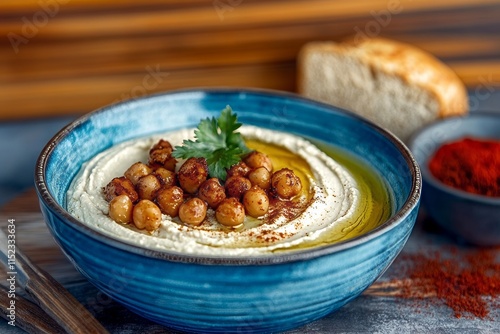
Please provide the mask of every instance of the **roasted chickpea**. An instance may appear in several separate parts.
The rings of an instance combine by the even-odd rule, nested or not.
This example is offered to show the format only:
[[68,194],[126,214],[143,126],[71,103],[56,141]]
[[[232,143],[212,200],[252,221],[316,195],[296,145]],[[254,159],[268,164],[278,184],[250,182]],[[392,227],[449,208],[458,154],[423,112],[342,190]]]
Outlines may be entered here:
[[217,178],[210,178],[202,183],[199,188],[198,193],[198,197],[206,202],[207,202],[208,206],[212,208],[212,209],[216,209],[219,204],[226,198],[225,190],[223,186],[222,186]]
[[248,155],[244,158],[244,162],[252,169],[256,169],[260,167],[264,167],[270,172],[272,172],[273,168],[272,162],[271,161],[269,157],[265,154],[261,152],[255,151],[253,151]]
[[251,216],[256,218],[262,216],[268,212],[269,206],[269,199],[266,193],[263,189],[258,186],[254,186],[246,192],[243,197],[243,203],[246,213]]
[[141,162],[136,162],[127,169],[124,174],[127,179],[128,179],[135,185],[141,177],[149,174],[153,171],[152,170],[151,168],[145,164]]
[[225,183],[225,188],[227,197],[234,197],[238,200],[240,200],[245,192],[251,188],[251,182],[247,178],[240,176],[233,176],[229,178],[228,178]]
[[162,217],[160,208],[153,202],[146,199],[142,199],[136,204],[133,209],[132,216],[133,222],[136,227],[140,229],[145,229],[150,232],[154,231],[160,226]]
[[199,187],[207,178],[208,174],[208,170],[206,160],[203,158],[190,158],[186,160],[180,168],[177,174],[179,183],[182,189],[186,192],[192,194],[196,193]]
[[168,159],[171,158],[171,150],[163,149],[156,149],[150,151],[148,162],[150,166],[163,166],[164,162]]
[[109,204],[109,215],[111,219],[118,223],[125,224],[129,224],[132,220],[132,216],[133,204],[130,198],[127,195],[124,194],[117,196],[112,199]]
[[173,149],[172,145],[167,141],[162,139],[152,147],[149,152],[149,161],[148,161],[151,166],[161,166],[171,171],[175,171],[175,167],[177,162],[176,159],[171,156]]
[[245,216],[245,210],[243,205],[236,198],[232,197],[230,198],[226,198],[217,208],[215,214],[217,221],[221,224],[227,226],[236,227],[243,224]]
[[144,199],[152,200],[156,195],[156,192],[160,189],[161,185],[160,182],[157,177],[153,174],[149,174],[144,176],[139,179],[136,185],[136,188],[139,195],[139,198]]
[[171,154],[173,150],[173,148],[170,142],[166,140],[162,139],[160,139],[157,143],[152,146],[149,152],[150,153],[156,150],[164,150],[168,151],[169,154]]
[[244,163],[245,162],[241,161],[231,166],[227,171],[227,175],[228,177],[235,176],[241,176],[246,177],[251,170],[251,168]]
[[175,185],[176,181],[175,174],[174,172],[163,167],[158,167],[160,168],[155,169],[152,174],[155,175],[163,186],[171,186]]
[[165,168],[171,171],[175,171],[176,165],[177,165],[177,161],[174,157],[170,157],[164,161],[163,166]]
[[179,210],[179,217],[182,222],[192,225],[197,226],[201,224],[204,220],[206,216],[207,211],[207,207],[206,203],[202,200],[196,197],[189,199],[180,205]]
[[125,177],[116,177],[111,180],[106,186],[104,190],[105,199],[109,202],[110,201],[117,196],[122,195],[126,195],[130,198],[132,202],[136,202],[138,200],[139,196],[135,189],[134,184],[130,180]]
[[281,197],[287,199],[292,197],[300,193],[302,186],[300,178],[291,170],[287,168],[284,168],[272,174],[271,184],[274,191]]
[[270,186],[271,176],[270,172],[264,167],[260,167],[258,168],[253,170],[248,174],[248,178],[252,184],[252,185],[256,185],[263,189],[267,190]]
[[183,192],[181,188],[176,186],[171,186],[169,187],[164,187],[159,190],[156,197],[156,201],[162,212],[172,217],[176,217],[179,213],[179,209],[184,200],[183,196]]

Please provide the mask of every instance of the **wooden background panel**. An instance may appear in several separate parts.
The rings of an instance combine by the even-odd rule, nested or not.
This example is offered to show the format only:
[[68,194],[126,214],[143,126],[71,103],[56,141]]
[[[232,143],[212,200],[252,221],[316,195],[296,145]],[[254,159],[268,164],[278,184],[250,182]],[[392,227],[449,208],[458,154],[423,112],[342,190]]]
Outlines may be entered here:
[[0,89],[0,120],[82,113],[112,102],[165,90],[204,86],[238,86],[267,88],[295,91],[296,56],[303,44],[313,40],[340,40],[348,35],[357,34],[361,37],[378,35],[412,43],[434,54],[452,67],[471,90],[482,84],[491,90],[500,89],[500,2],[488,0],[445,0],[441,1],[419,0],[353,0],[349,1],[315,0],[311,1],[217,0],[162,1],[156,0],[135,1],[59,0],[7,0],[0,4]]

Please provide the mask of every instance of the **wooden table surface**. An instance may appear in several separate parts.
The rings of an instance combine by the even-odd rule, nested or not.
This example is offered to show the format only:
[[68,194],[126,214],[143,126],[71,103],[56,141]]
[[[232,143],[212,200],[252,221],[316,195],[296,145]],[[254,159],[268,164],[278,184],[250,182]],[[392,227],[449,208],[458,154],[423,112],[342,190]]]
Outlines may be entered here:
[[[464,259],[479,249],[475,247],[462,245],[438,228],[421,212],[412,235],[401,253],[386,273],[359,297],[339,310],[319,320],[297,329],[286,332],[290,334],[309,333],[444,333],[498,333],[500,328],[500,315],[499,300],[485,299],[489,308],[489,315],[483,319],[464,313],[461,318],[456,318],[451,308],[431,294],[421,299],[402,299],[396,291],[387,288],[409,280],[399,268],[403,263],[405,256],[412,254],[426,254],[436,251],[458,259]],[[33,188],[0,209],[0,226],[4,229],[9,219],[15,219],[17,246],[37,264],[48,272],[64,285],[78,300],[84,304],[111,333],[176,333],[176,332],[139,317],[112,300],[94,287],[78,272],[64,256],[53,240],[44,222],[38,207],[38,201]],[[0,333],[24,333],[19,327],[11,327],[4,320],[0,325]],[[500,248],[491,248],[487,250],[500,258]],[[6,277],[1,277],[3,283]]]

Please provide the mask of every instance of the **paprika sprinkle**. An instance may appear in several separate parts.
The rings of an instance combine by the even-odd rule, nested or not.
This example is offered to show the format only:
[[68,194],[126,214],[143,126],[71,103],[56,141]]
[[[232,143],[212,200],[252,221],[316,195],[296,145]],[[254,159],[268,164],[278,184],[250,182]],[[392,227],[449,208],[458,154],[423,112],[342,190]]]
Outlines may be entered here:
[[442,145],[436,152],[430,161],[429,166],[431,173],[442,182],[452,187],[476,194],[494,197],[500,197],[500,140],[486,140],[471,138],[465,138],[457,141]]
[[396,269],[400,275],[408,279],[385,282],[383,286],[390,287],[398,289],[390,295],[401,298],[420,300],[427,303],[443,303],[452,309],[454,317],[458,318],[465,317],[474,317],[484,319],[488,317],[491,308],[499,308],[500,286],[500,263],[497,257],[500,249],[479,249],[466,252],[458,251],[455,247],[450,247],[445,254],[437,251],[426,253],[402,254],[395,263]]

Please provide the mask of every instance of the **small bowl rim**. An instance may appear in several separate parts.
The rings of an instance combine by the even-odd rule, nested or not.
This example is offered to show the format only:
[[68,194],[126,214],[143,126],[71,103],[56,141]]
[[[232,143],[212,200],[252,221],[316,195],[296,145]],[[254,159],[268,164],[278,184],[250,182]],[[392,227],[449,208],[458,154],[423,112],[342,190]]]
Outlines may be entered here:
[[[212,87],[196,87],[194,88],[169,90],[118,102],[104,106],[82,115],[68,124],[55,134],[43,148],[36,162],[35,173],[35,188],[39,198],[51,213],[61,217],[64,224],[68,224],[73,228],[95,240],[119,249],[152,258],[176,262],[210,265],[233,265],[237,266],[256,265],[272,265],[307,260],[341,252],[375,239],[391,230],[401,223],[419,205],[422,186],[422,178],[420,168],[411,151],[402,141],[390,132],[359,115],[335,106],[314,100],[295,93],[271,89],[258,88]],[[69,213],[52,195],[45,184],[45,173],[49,157],[59,142],[75,128],[95,115],[126,104],[159,97],[191,93],[218,94],[222,93],[226,94],[230,93],[235,94],[245,93],[283,98],[318,106],[320,108],[339,111],[371,127],[393,144],[402,155],[410,170],[412,177],[412,183],[408,197],[398,210],[380,226],[360,236],[340,242],[297,251],[251,256],[247,255],[233,256],[224,256],[187,254],[166,250],[152,250],[103,234],[85,225]]]
[[[468,192],[448,185],[441,181],[432,174],[428,167],[428,162],[435,152],[436,150],[431,151],[433,152],[426,152],[424,161],[419,163],[423,180],[432,185],[432,186],[449,195],[464,199],[465,200],[486,204],[496,205],[500,206],[500,197],[495,197]],[[445,127],[459,120],[467,122],[467,121],[475,118],[488,117],[500,118],[500,112],[491,110],[481,110],[472,112],[466,115],[460,115],[437,120],[417,130],[408,140],[408,146],[412,152],[415,148],[416,142],[428,133],[437,127]],[[436,149],[440,147],[444,144],[459,140],[471,136],[461,135],[455,139],[449,140],[442,140],[436,145]],[[488,139],[486,136],[484,139]]]

